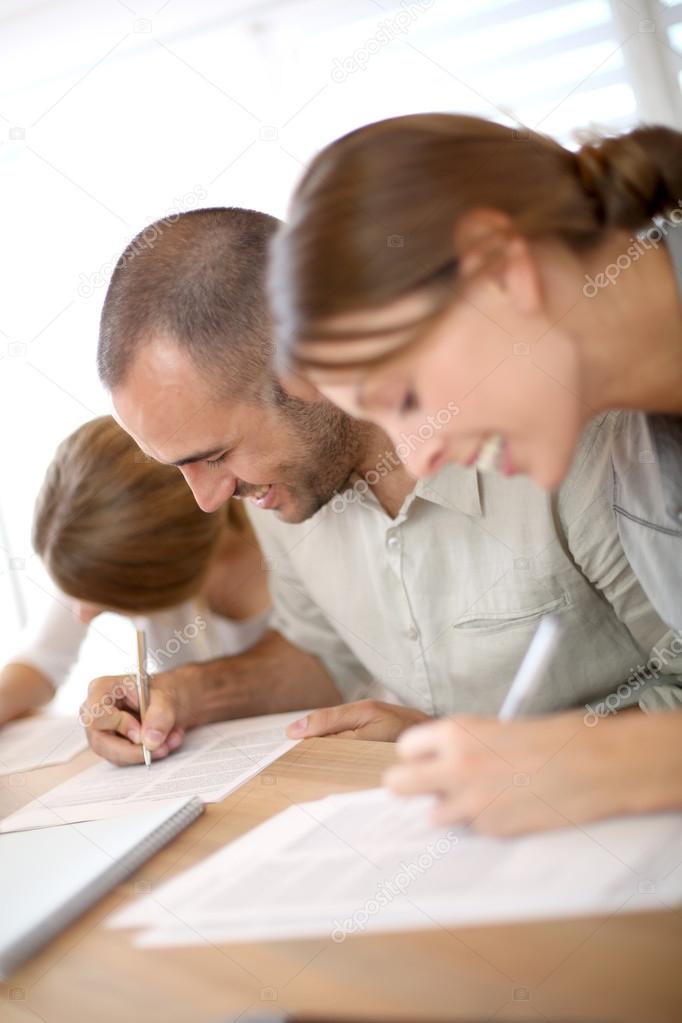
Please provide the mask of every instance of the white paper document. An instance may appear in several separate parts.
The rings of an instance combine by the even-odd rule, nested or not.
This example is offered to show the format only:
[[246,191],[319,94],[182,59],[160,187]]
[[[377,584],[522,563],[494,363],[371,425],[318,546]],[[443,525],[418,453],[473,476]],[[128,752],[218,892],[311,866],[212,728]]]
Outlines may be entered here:
[[682,903],[682,814],[671,814],[619,819],[502,841],[480,836],[463,828],[435,829],[427,825],[429,799],[403,800],[377,789],[292,806],[158,889],[129,905],[111,919],[110,926],[146,928],[134,939],[140,946],[167,946],[320,937],[336,941],[367,932],[416,929],[673,907]]
[[0,728],[0,775],[23,772],[65,762],[87,747],[87,741],[83,727],[76,717],[62,717],[36,716],[9,723]]
[[149,769],[143,765],[117,767],[103,761],[87,769],[47,792],[0,822],[0,832],[6,832],[107,818],[126,813],[149,801],[168,800],[197,795],[205,802],[218,802],[297,744],[298,740],[288,740],[285,736],[286,725],[300,717],[301,711],[206,725],[188,732],[181,750],[162,760],[154,761]]

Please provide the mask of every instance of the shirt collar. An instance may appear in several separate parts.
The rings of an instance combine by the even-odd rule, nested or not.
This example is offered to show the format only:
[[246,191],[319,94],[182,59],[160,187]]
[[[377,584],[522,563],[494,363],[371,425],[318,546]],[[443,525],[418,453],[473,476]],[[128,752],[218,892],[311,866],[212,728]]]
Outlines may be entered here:
[[[415,486],[405,500],[398,518],[406,515],[415,499],[419,499],[433,503],[450,510],[455,510],[470,516],[482,516],[482,508],[479,489],[478,471],[474,468],[469,468],[453,465],[443,469],[433,477],[416,481]],[[363,488],[362,493],[358,492],[353,502],[375,508],[382,509],[380,504],[370,489]],[[354,473],[349,480],[349,489],[356,487],[361,477]],[[329,508],[335,499],[331,500],[318,514]],[[342,494],[337,500],[345,500]]]
[[416,496],[451,510],[456,510],[470,516],[482,516],[482,510],[479,485],[478,472],[475,468],[467,468],[452,464],[443,469],[432,478],[418,481],[415,488]]

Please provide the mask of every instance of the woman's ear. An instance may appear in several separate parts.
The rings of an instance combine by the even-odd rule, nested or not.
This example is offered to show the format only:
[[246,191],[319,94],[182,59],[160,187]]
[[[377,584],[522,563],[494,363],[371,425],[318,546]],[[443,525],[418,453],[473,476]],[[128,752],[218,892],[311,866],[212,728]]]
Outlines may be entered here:
[[540,276],[536,261],[536,253],[527,238],[515,234],[507,243],[504,262],[504,270],[505,286],[509,300],[520,314],[530,315],[540,312],[542,307],[542,289]]
[[488,208],[476,208],[462,215],[455,225],[453,237],[454,254],[459,264],[463,277],[473,276],[487,263],[492,264],[496,253],[511,231],[512,223],[510,218],[500,211]]
[[490,281],[518,311],[527,314],[537,311],[541,302],[541,287],[533,252],[528,239],[514,231],[511,219],[507,214],[495,209],[481,208],[469,212],[459,219],[455,228],[454,239],[455,253],[458,260],[463,278],[474,277],[480,272],[484,273]]

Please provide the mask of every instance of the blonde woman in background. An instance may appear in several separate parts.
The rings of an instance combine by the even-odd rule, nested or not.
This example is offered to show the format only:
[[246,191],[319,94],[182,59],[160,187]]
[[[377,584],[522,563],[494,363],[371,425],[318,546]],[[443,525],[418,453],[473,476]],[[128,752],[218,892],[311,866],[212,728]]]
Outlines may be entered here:
[[[49,701],[76,662],[91,623],[104,611],[124,615],[145,632],[153,671],[169,670],[184,664],[242,652],[262,637],[267,625],[269,600],[259,547],[241,505],[235,499],[217,513],[202,513],[179,471],[144,457],[133,440],[107,415],[84,424],[61,443],[49,468],[35,506],[33,544],[58,590],[48,613],[28,634],[0,672],[0,725]],[[162,757],[182,743],[183,731],[176,728],[152,755]],[[138,718],[123,711],[129,719],[130,737],[139,742]]]

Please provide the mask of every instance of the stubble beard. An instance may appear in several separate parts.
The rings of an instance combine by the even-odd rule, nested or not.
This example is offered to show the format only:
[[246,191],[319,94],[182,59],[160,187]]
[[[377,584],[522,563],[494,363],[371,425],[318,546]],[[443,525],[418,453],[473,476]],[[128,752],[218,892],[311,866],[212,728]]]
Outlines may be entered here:
[[342,493],[349,487],[351,478],[363,455],[370,426],[355,419],[328,403],[311,403],[289,398],[290,406],[287,411],[293,429],[299,441],[301,455],[297,462],[286,467],[281,475],[288,480],[287,489],[292,499],[293,507],[283,518],[289,522],[302,522],[312,517],[338,493]]

